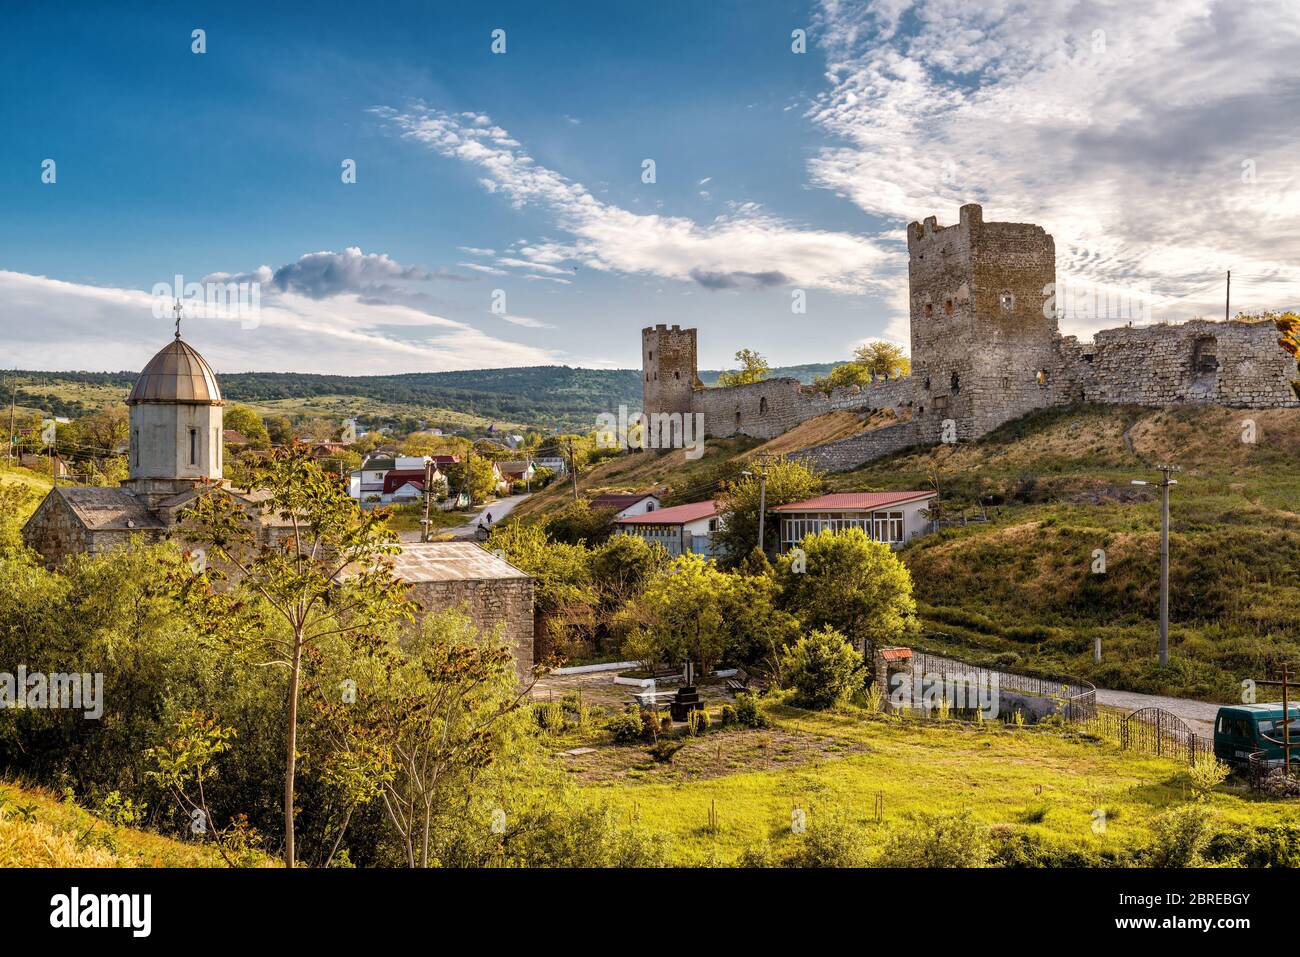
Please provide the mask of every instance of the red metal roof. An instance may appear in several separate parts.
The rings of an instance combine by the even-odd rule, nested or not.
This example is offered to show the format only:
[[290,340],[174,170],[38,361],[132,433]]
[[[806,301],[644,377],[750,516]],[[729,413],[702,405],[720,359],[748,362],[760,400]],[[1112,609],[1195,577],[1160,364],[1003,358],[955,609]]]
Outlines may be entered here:
[[658,509],[644,514],[624,517],[616,520],[616,524],[669,524],[680,525],[716,516],[718,512],[716,499],[702,502]]
[[887,647],[880,650],[880,654],[883,660],[888,661],[895,661],[912,659],[912,649],[905,647]]
[[383,484],[383,494],[390,494],[409,483],[423,490],[425,474],[424,469],[391,469],[385,473]]
[[782,512],[825,511],[868,511],[937,496],[936,492],[916,491],[897,492],[838,493],[825,495],[804,501],[779,506],[773,511]]

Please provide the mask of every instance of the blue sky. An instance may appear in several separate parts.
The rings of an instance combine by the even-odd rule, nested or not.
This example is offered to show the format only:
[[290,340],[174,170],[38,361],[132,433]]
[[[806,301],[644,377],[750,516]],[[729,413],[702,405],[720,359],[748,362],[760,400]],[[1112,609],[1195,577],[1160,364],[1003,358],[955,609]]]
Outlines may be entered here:
[[[11,351],[0,363],[35,368],[131,368],[149,356],[167,328],[149,309],[155,283],[227,276],[263,283],[257,322],[195,314],[186,333],[221,370],[408,371],[556,362],[624,367],[638,364],[640,327],[661,321],[699,326],[702,365],[721,366],[744,345],[781,364],[841,358],[865,338],[907,339],[905,223],[933,214],[950,223],[962,201],[983,201],[986,218],[1039,221],[1057,236],[1058,268],[1103,285],[1152,289],[1173,319],[1209,310],[1221,268],[1241,274],[1242,307],[1293,303],[1299,250],[1295,118],[1300,101],[1297,14],[1285,4],[1172,3],[1146,13],[1107,3],[969,4],[896,0],[872,4],[733,2],[314,4],[298,12],[279,4],[68,4],[7,11],[0,66],[7,91],[0,103],[0,320]],[[791,52],[793,29],[808,30],[807,53]],[[343,160],[356,160],[357,183],[340,182]],[[793,290],[807,294],[807,314],[791,314]],[[491,31],[505,29],[506,53],[491,52]],[[56,183],[41,182],[42,160],[57,162]],[[206,53],[191,52],[193,29],[206,30]],[[655,160],[656,183],[641,182],[644,159]],[[1254,180],[1242,184],[1242,162],[1254,162]]]

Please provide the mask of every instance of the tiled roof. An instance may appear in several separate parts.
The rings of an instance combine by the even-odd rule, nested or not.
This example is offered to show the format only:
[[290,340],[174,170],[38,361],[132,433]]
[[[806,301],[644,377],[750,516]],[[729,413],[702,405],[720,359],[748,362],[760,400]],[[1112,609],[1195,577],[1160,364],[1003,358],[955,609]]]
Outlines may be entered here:
[[881,658],[886,661],[893,661],[908,660],[912,658],[912,649],[905,647],[887,647],[880,650]]
[[69,506],[76,518],[89,530],[130,530],[160,529],[164,527],[135,495],[123,488],[73,487],[59,487],[55,491]]
[[937,496],[936,492],[917,491],[892,492],[842,493],[825,495],[811,499],[779,506],[773,511],[782,512],[823,511],[868,511]]
[[708,501],[658,509],[641,515],[627,516],[616,520],[616,524],[667,524],[680,525],[716,516],[718,512],[716,499]]
[[470,542],[435,542],[431,543],[404,543],[400,554],[394,557],[394,572],[399,579],[413,583],[421,582],[526,579],[528,575],[480,546]]

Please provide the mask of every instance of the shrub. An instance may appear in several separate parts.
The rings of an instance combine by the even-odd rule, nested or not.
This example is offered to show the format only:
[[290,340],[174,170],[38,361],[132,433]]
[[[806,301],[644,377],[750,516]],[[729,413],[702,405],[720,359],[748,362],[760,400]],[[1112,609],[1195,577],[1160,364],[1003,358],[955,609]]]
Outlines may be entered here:
[[732,705],[728,704],[721,707],[720,712],[720,723],[722,727],[731,727],[739,724],[736,708]]
[[624,711],[610,719],[605,726],[617,744],[629,744],[637,742],[642,739],[643,725],[641,716],[638,711]]
[[1188,775],[1190,779],[1193,792],[1197,799],[1204,799],[1226,780],[1230,772],[1228,766],[1220,762],[1212,755],[1198,755],[1188,771]]
[[744,692],[737,694],[735,707],[736,719],[740,725],[752,728],[764,728],[768,726],[769,722],[766,715],[760,709],[757,697],[751,693]]
[[823,627],[800,639],[784,655],[781,669],[785,684],[795,691],[794,704],[819,711],[844,704],[862,683],[865,671],[862,659],[841,633],[830,627]]
[[950,816],[923,814],[917,816],[911,825],[893,832],[882,849],[878,861],[879,866],[894,867],[928,868],[985,867],[993,854],[986,828],[972,819],[966,810],[959,814]]
[[648,751],[652,758],[659,763],[670,763],[675,755],[684,746],[685,742],[679,738],[662,738],[650,747]]
[[1156,817],[1152,823],[1153,837],[1146,851],[1151,866],[1166,868],[1195,867],[1202,863],[1204,852],[1208,846],[1211,835],[1212,813],[1203,803],[1189,803],[1169,810]]
[[810,868],[849,868],[866,866],[869,857],[870,845],[865,828],[839,811],[826,813],[810,813],[806,834],[796,837],[798,842],[788,859],[788,866]]
[[557,702],[546,702],[534,706],[534,716],[538,727],[548,734],[555,735],[563,731],[565,724],[563,706]]
[[704,709],[697,709],[689,712],[687,717],[686,728],[687,734],[691,736],[700,736],[704,734],[708,731],[710,723],[707,713]]
[[1218,832],[1208,841],[1204,854],[1205,859],[1219,863],[1228,863],[1234,866],[1253,867],[1300,867],[1300,826],[1292,824],[1261,825],[1247,831],[1237,828]]

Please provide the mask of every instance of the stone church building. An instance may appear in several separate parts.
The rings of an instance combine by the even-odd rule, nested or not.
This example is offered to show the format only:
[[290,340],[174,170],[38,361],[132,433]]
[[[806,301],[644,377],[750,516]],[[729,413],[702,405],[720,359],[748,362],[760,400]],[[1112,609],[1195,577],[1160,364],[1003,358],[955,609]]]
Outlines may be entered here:
[[[127,543],[134,535],[153,542],[170,534],[204,483],[222,484],[223,401],[217,378],[204,358],[177,333],[175,339],[154,356],[141,373],[129,395],[129,478],[117,488],[58,486],[50,492],[23,528],[24,539],[53,566],[75,553],[99,553]],[[228,492],[246,499],[252,508],[258,497],[227,488]]]
[[[290,535],[293,527],[263,506],[270,492],[237,490],[223,480],[223,399],[216,375],[200,354],[180,337],[180,333],[144,367],[129,396],[129,478],[117,488],[55,486],[22,529],[24,540],[53,567],[75,554],[105,552],[128,544],[134,536],[151,543],[173,535],[196,496],[214,485],[247,505],[247,512],[257,520],[264,542],[274,542]],[[394,560],[394,575],[408,584],[425,613],[456,609],[466,614],[481,632],[496,632],[510,646],[520,681],[526,681],[535,662],[533,580],[528,575],[469,541],[407,544]]]

